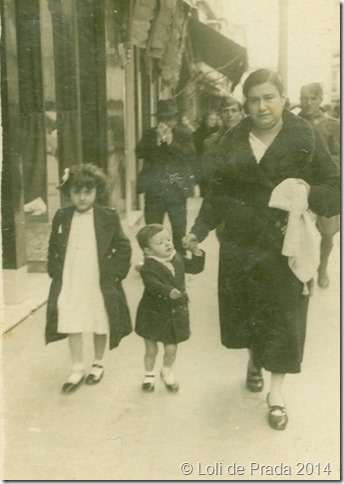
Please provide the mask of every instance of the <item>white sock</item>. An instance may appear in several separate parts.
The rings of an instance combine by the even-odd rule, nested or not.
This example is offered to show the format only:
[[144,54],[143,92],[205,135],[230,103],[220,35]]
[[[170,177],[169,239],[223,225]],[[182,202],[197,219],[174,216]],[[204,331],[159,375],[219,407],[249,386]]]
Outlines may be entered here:
[[73,364],[72,371],[72,372],[68,378],[67,381],[67,383],[77,384],[82,378],[84,375],[84,368],[83,364],[79,363],[77,364]]
[[165,382],[170,385],[171,385],[177,382],[173,373],[172,367],[166,367],[164,366],[162,370],[162,374]]
[[73,374],[74,372],[79,373],[83,373],[84,371],[84,367],[83,363],[76,363],[72,365]]
[[145,374],[144,379],[144,383],[151,383],[153,382],[155,378],[155,374],[154,370],[152,371],[146,371]]
[[104,366],[103,361],[104,360],[96,359],[95,358],[93,365],[98,365],[102,367]]
[[163,366],[162,370],[162,374],[165,376],[169,376],[172,372],[172,367],[169,367]]

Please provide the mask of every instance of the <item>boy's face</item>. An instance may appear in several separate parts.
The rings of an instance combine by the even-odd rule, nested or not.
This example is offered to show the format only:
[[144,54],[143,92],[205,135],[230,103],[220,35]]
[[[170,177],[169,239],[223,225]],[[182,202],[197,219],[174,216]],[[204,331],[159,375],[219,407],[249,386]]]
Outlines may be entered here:
[[93,207],[96,199],[96,188],[85,188],[79,189],[72,187],[70,191],[70,196],[72,203],[75,207],[77,211],[81,213],[86,212]]
[[173,253],[174,247],[170,233],[165,229],[156,234],[152,237],[149,243],[149,247],[145,248],[145,253],[150,256],[160,257],[161,258],[165,258],[169,256]]

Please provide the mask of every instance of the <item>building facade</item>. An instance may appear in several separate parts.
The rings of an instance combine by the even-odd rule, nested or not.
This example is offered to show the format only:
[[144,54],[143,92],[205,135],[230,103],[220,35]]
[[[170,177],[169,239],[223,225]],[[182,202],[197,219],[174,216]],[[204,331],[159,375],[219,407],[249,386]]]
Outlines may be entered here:
[[122,217],[131,225],[140,214],[141,202],[136,192],[136,179],[141,163],[135,156],[135,147],[144,130],[156,122],[155,114],[158,100],[174,97],[180,110],[195,120],[206,105],[205,97],[222,91],[229,92],[240,79],[246,67],[246,50],[200,20],[204,14],[198,1],[184,0],[3,0],[1,8],[2,22],[2,115],[3,137],[2,216],[3,267],[6,275],[28,271],[45,271],[48,237],[52,218],[57,208],[66,203],[55,188],[67,167],[82,162],[94,163],[104,169],[111,179],[109,198],[103,202],[109,206],[115,206]]

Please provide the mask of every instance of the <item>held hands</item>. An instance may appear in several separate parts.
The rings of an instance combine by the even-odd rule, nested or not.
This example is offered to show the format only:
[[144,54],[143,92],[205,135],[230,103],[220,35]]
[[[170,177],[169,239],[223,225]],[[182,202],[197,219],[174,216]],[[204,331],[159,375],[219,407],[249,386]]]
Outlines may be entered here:
[[160,122],[157,127],[157,141],[159,146],[161,143],[165,143],[168,145],[172,144],[173,136],[172,131],[165,123],[161,122]]
[[197,237],[193,234],[189,234],[182,238],[183,245],[185,249],[190,251],[193,255],[200,256],[202,255],[202,251],[199,249],[198,245],[198,241]]
[[170,298],[174,300],[176,300],[182,297],[182,292],[175,288],[173,288],[170,293]]

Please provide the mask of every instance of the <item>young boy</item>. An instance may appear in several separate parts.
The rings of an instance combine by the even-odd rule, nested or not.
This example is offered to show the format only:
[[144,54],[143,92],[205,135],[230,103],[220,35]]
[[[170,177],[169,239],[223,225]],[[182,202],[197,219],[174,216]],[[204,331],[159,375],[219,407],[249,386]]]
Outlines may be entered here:
[[171,369],[176,358],[177,344],[188,339],[190,335],[188,304],[188,297],[185,291],[185,273],[198,274],[204,269],[205,255],[196,244],[189,249],[192,254],[192,259],[181,256],[175,251],[171,236],[167,229],[159,224],[151,224],[144,227],[138,232],[137,239],[145,258],[144,264],[140,272],[145,287],[143,295],[138,307],[136,319],[136,333],[145,339],[145,357],[144,355],[145,376],[142,386],[143,391],[153,391],[155,386],[155,376],[154,369],[158,348],[158,342],[162,342],[164,346],[163,368],[161,373],[161,377],[167,389],[172,392],[178,391],[179,386]]

